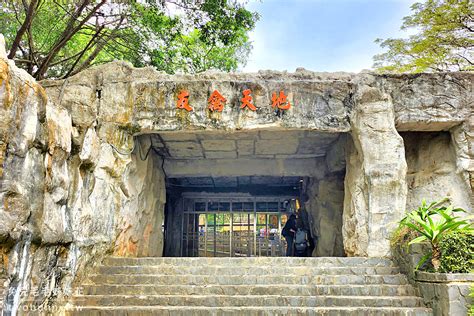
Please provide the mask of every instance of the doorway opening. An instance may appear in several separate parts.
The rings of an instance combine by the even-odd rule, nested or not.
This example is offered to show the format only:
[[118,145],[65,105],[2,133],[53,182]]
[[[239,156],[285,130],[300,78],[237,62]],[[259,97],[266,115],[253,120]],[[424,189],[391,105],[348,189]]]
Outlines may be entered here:
[[345,152],[348,136],[344,133],[325,133],[309,130],[254,130],[227,132],[218,131],[166,132],[140,135],[135,138],[145,148],[152,148],[150,155],[157,157],[159,171],[165,179],[166,203],[162,211],[164,216],[162,238],[164,243],[162,252],[163,256],[183,257],[190,256],[219,257],[284,256],[287,246],[281,232],[290,214],[296,211],[292,206],[296,200],[308,211],[312,233],[319,238],[320,250],[313,251],[313,256],[343,256],[342,235],[342,217],[344,198]]
[[186,196],[184,203],[190,205],[189,209],[185,210],[183,219],[182,256],[220,257],[224,256],[239,257],[262,256],[281,256],[285,254],[286,244],[280,233],[287,220],[286,201],[281,197],[270,196],[266,197],[241,197],[229,195],[219,196],[214,195],[207,198],[200,196]]

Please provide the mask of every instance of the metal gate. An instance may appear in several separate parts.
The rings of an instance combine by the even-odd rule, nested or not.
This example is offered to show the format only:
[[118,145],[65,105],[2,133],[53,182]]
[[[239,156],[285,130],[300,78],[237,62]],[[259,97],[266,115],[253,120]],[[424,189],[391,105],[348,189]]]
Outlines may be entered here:
[[182,231],[182,256],[201,257],[237,257],[260,256],[285,256],[286,242],[281,236],[281,231],[287,219],[284,207],[285,198],[267,197],[250,198],[221,197],[212,199],[206,198],[185,198]]

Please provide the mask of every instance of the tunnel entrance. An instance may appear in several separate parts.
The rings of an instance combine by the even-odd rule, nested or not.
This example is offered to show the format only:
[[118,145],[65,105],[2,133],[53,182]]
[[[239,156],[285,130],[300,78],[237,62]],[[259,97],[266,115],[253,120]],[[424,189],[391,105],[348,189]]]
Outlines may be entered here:
[[240,196],[225,194],[224,195],[194,196],[186,196],[184,200],[185,207],[183,215],[182,240],[181,256],[192,256],[217,257],[226,256],[239,257],[262,256],[281,256],[285,254],[286,243],[280,232],[287,219],[287,209],[288,201],[282,196],[269,196],[253,197],[244,195]]
[[344,198],[345,150],[348,137],[343,133],[325,133],[309,130],[256,130],[248,131],[220,132],[216,131],[162,132],[137,136],[139,151],[155,157],[155,169],[162,174],[166,184],[166,202],[163,210],[155,210],[163,213],[162,239],[163,243],[162,255],[177,257],[217,257],[284,256],[287,246],[281,232],[290,214],[295,212],[296,199],[308,212],[311,232],[319,240],[312,256],[343,256],[342,232],[342,217]]

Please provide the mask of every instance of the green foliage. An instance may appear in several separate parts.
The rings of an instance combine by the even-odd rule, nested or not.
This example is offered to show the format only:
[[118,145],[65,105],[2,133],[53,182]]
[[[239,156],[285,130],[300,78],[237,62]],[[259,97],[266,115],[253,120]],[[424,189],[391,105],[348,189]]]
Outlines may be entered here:
[[404,250],[408,250],[409,242],[414,239],[421,235],[417,232],[404,225],[399,225],[393,233],[390,239],[390,244],[393,249],[396,246],[401,246]]
[[432,247],[432,253],[426,254],[418,264],[417,269],[431,256],[431,261],[435,271],[438,271],[440,266],[440,258],[441,254],[439,245],[442,238],[447,234],[453,232],[472,232],[472,224],[466,219],[459,218],[453,214],[456,212],[464,212],[464,210],[459,208],[454,208],[451,206],[441,206],[448,199],[445,199],[438,202],[434,202],[428,205],[424,199],[422,205],[417,209],[407,213],[406,217],[400,221],[400,226],[405,226],[415,231],[421,235],[411,240],[407,245],[429,241]]
[[258,15],[247,10],[242,2],[231,0],[206,0],[200,1],[172,0],[122,1],[117,2],[80,0],[74,1],[25,0],[25,1],[0,2],[0,33],[4,34],[9,51],[9,57],[15,59],[16,63],[38,79],[49,78],[65,78],[93,65],[116,60],[126,60],[137,66],[153,65],[159,70],[171,73],[179,72],[196,73],[212,68],[227,71],[236,70],[238,66],[244,64],[251,49],[248,34],[255,26]]
[[133,124],[129,123],[125,125],[120,125],[118,126],[119,130],[121,130],[129,134],[130,135],[134,135],[140,132],[141,130],[141,126],[135,123]]
[[440,265],[440,272],[451,273],[469,273],[474,271],[474,233],[470,232],[453,232],[446,234],[439,242],[441,252]]
[[213,226],[213,225],[217,226],[221,226],[221,230],[224,225],[229,225],[230,221],[231,215],[226,213],[221,213],[223,214],[207,214],[206,216],[207,224]]
[[428,71],[453,71],[474,70],[474,2],[470,0],[426,0],[421,3],[416,3],[411,6],[412,15],[405,17],[402,26],[402,30],[413,29],[418,32],[404,39],[378,39],[375,41],[388,51],[374,57],[375,62],[374,67],[381,72],[391,72],[400,73],[407,72],[416,73]]

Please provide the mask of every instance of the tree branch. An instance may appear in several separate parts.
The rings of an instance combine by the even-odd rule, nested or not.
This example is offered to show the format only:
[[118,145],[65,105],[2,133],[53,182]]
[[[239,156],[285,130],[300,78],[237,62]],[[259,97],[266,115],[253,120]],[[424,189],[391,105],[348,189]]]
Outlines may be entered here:
[[73,64],[69,70],[63,77],[64,78],[68,77],[72,72],[83,56],[87,50],[91,47],[98,37],[100,33],[104,28],[106,26],[102,25],[101,25],[91,39],[80,53],[76,60],[75,60]]
[[[33,40],[32,35],[32,31],[31,29],[32,23],[30,23],[27,28],[26,35],[27,33],[27,39],[29,51],[28,58],[31,62],[30,62],[27,67],[27,71],[30,75],[33,71],[33,69],[34,65],[38,65],[37,64],[35,57],[35,53]],[[27,10],[28,6],[26,0],[22,0],[25,11]],[[40,5],[40,1],[35,9],[39,10]]]
[[75,54],[68,57],[62,59],[58,61],[51,63],[49,67],[53,67],[60,64],[68,61],[75,58],[81,54],[83,52],[81,51]]
[[35,78],[38,80],[42,79],[48,68],[53,58],[56,56],[60,49],[64,47],[72,36],[79,31],[79,30],[97,11],[101,6],[105,4],[107,0],[102,0],[95,6],[92,9],[79,23],[76,27],[74,25],[78,18],[90,2],[90,0],[83,0],[71,17],[65,29],[61,35],[59,39],[50,51],[39,68],[35,74]]
[[455,54],[458,56],[467,61],[470,65],[474,65],[474,61],[473,63],[471,60],[464,56],[460,54]]
[[[88,67],[111,39],[114,38],[116,33],[122,24],[126,16],[122,16],[120,20],[116,26],[110,33],[110,35],[105,38],[102,39],[102,41],[98,42],[95,49],[87,58],[81,65],[77,70],[73,71],[74,66],[68,73],[65,77],[73,75]],[[76,61],[79,61],[80,57],[79,59]]]
[[35,11],[36,7],[40,0],[31,0],[31,1],[26,12],[26,16],[24,21],[20,28],[17,32],[8,56],[9,59],[12,59],[15,55],[18,48],[20,44],[21,39],[28,28],[31,24]]

